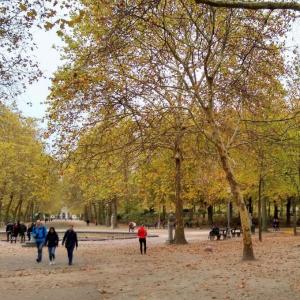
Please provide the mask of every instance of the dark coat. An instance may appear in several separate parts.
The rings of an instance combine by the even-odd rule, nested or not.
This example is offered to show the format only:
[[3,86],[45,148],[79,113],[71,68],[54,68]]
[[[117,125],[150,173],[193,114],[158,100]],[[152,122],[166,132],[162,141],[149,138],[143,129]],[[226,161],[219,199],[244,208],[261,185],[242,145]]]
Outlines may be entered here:
[[45,241],[46,246],[50,247],[54,247],[58,246],[59,240],[58,234],[55,232],[51,232],[49,231],[46,237],[46,243]]
[[78,247],[78,243],[77,234],[74,230],[70,230],[70,229],[66,231],[63,238],[62,245],[66,244],[65,245],[66,248]]
[[19,229],[19,231],[20,235],[24,235],[27,230],[27,228],[25,224],[20,224]]

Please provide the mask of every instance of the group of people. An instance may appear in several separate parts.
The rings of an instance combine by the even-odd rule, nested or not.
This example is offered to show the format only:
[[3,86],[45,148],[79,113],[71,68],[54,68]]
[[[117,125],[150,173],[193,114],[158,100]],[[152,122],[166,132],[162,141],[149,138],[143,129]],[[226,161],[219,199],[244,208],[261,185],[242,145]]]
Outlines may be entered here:
[[[14,242],[16,243],[19,235],[20,237],[20,241],[25,243],[25,234],[27,233],[28,240],[30,241],[32,237],[35,239],[37,250],[37,255],[36,262],[40,263],[42,260],[43,249],[45,245],[48,249],[49,257],[49,265],[55,264],[55,251],[59,244],[59,237],[54,227],[50,227],[49,232],[46,226],[42,224],[41,220],[37,220],[36,223],[33,223],[28,227],[23,223],[18,222],[14,223],[9,222],[6,226],[7,241]],[[74,230],[73,225],[70,225],[69,229],[65,233],[61,244],[66,246],[68,257],[68,261],[69,265],[73,265],[73,254],[75,247],[78,248],[78,241],[77,234]]]
[[[37,258],[36,260],[39,264],[42,260],[42,252],[44,246],[48,247],[49,259],[49,265],[55,264],[55,251],[59,244],[59,237],[54,227],[50,227],[49,232],[46,227],[43,225],[40,220],[38,220],[34,229],[32,233],[36,241],[37,251]],[[66,246],[68,257],[68,261],[69,265],[73,265],[73,250],[78,248],[78,241],[77,234],[74,230],[73,225],[70,225],[69,229],[65,233],[61,244]]]
[[20,221],[19,221],[15,223],[10,222],[6,224],[6,230],[7,242],[11,241],[9,242],[13,243],[14,242],[16,243],[19,235],[20,239],[21,244],[22,243],[25,242],[26,238],[25,236],[27,233],[27,237],[30,242],[31,237],[31,233],[34,226],[34,223],[27,227],[24,223],[20,223]]
[[[37,255],[36,262],[38,263],[42,262],[43,252],[43,248],[45,245],[48,249],[49,259],[49,264],[51,265],[55,264],[55,251],[59,244],[59,237],[54,227],[50,227],[49,232],[46,226],[38,219],[35,224],[31,223],[28,239],[31,240],[31,235],[35,240],[37,251]],[[73,224],[69,228],[65,233],[61,244],[65,246],[67,250],[68,260],[69,265],[73,265],[73,254],[75,247],[78,248],[78,241],[77,234],[74,230]],[[25,231],[28,235],[28,230],[25,224],[20,224],[20,221],[13,225],[7,224],[6,233],[15,237],[15,242],[17,237],[20,234],[22,240],[24,234],[24,242],[25,240]],[[147,231],[143,224],[138,229],[137,235],[139,239],[140,249],[140,254],[146,254],[147,249],[146,244]],[[21,225],[24,225],[26,229],[20,231]],[[8,236],[7,241],[11,240]]]

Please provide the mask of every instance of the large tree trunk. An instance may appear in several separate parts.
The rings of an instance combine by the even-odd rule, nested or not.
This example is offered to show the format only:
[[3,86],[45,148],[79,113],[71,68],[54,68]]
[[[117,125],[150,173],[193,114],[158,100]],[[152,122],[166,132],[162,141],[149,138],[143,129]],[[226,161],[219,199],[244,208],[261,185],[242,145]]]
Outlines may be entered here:
[[17,214],[17,220],[20,221],[22,216],[22,212],[23,200],[23,195],[20,195],[20,200],[18,209]]
[[263,180],[261,174],[259,178],[258,196],[258,220],[259,238],[260,243],[262,240],[262,212],[262,200],[261,202],[262,196],[262,190]]
[[261,198],[262,212],[262,229],[265,233],[266,232],[268,231],[267,224],[267,208],[266,197],[262,196]]
[[17,216],[19,208],[22,202],[22,198],[20,198],[18,202],[16,207],[15,208],[13,213],[13,217],[14,221],[18,221],[16,220],[17,218]]
[[293,232],[296,237],[297,234],[297,212],[296,205],[297,207],[296,201],[296,197],[293,197],[292,200],[293,217]]
[[207,207],[208,219],[208,223],[211,227],[213,224],[213,207],[214,206],[210,205]]
[[110,201],[106,203],[106,211],[105,222],[107,227],[110,227],[111,225],[111,203]]
[[99,201],[98,206],[98,216],[99,222],[102,226],[105,222],[105,210],[103,201]]
[[118,227],[117,218],[117,198],[118,197],[114,196],[111,203],[112,212],[111,217],[111,225],[112,229],[114,229]]
[[291,197],[289,197],[287,198],[286,209],[286,226],[290,227],[291,225]]
[[93,201],[92,206],[94,210],[95,220],[95,225],[99,225],[99,218],[98,220],[99,217],[97,209],[97,204],[98,203],[94,202]]
[[176,211],[175,209],[176,223],[175,236],[174,243],[179,244],[186,244],[187,242],[185,238],[184,230],[183,213],[183,205],[181,195],[181,162],[182,162],[181,158],[181,154],[179,146],[179,142],[177,138],[176,140],[175,145],[175,165],[176,169],[175,178],[175,201]]
[[247,208],[250,214],[252,215],[253,214],[253,210],[252,197],[249,197],[248,199],[248,203]]
[[278,206],[276,202],[274,200],[274,218],[277,218],[278,220]]
[[212,117],[211,112],[208,112],[209,122],[212,127],[213,131],[213,137],[221,162],[224,171],[226,175],[227,180],[229,184],[233,198],[239,210],[241,222],[243,233],[243,260],[254,260],[254,254],[252,242],[250,224],[250,220],[248,212],[238,183],[233,172],[229,159],[229,156],[222,140],[219,130]]
[[277,9],[282,10],[291,10],[300,11],[300,3],[296,3],[296,1],[256,1],[250,0],[246,1],[228,0],[195,0],[196,3],[201,4],[205,4],[209,5],[213,7],[222,8],[235,8],[248,9],[255,10],[268,9],[273,10]]
[[6,208],[5,214],[5,218],[4,219],[6,224],[8,222],[10,211],[13,201],[14,197],[14,194],[12,193],[11,192],[9,202]]

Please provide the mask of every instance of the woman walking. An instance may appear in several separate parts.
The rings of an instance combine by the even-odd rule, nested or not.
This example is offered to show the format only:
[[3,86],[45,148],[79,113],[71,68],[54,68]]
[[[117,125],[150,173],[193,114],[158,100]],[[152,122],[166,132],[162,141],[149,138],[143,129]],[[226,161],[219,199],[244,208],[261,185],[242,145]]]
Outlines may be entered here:
[[59,239],[58,235],[56,232],[54,227],[50,227],[49,231],[46,237],[46,241],[45,243],[47,247],[48,245],[49,259],[49,264],[51,265],[55,264],[55,252],[57,245],[58,247]]
[[141,227],[139,227],[137,235],[138,235],[140,246],[140,251],[142,255],[143,253],[143,244],[144,246],[144,254],[146,254],[146,241],[147,231],[144,226],[143,224]]

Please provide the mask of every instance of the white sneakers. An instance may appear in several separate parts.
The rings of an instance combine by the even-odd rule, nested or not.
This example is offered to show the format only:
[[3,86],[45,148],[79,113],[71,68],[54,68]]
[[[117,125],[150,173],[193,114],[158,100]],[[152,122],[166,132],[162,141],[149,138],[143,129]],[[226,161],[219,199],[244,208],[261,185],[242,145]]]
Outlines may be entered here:
[[55,263],[54,259],[53,261],[51,261],[50,260],[49,265],[54,265]]

